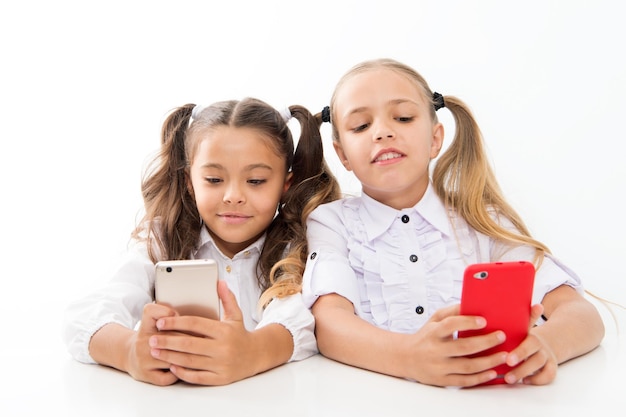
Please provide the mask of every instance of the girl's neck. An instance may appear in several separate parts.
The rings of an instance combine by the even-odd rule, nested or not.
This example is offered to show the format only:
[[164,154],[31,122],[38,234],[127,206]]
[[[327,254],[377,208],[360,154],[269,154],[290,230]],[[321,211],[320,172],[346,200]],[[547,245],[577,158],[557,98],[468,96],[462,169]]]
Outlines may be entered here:
[[409,190],[404,190],[401,192],[393,191],[389,192],[378,190],[368,190],[364,188],[361,191],[380,203],[398,210],[414,207],[423,197],[428,187],[429,183],[424,184],[426,185],[413,187]]
[[231,259],[235,257],[239,253],[243,251],[263,236],[263,233],[250,239],[243,242],[229,242],[225,241],[218,236],[214,234],[211,230],[207,228],[207,230],[211,237],[215,245],[220,251],[222,254]]

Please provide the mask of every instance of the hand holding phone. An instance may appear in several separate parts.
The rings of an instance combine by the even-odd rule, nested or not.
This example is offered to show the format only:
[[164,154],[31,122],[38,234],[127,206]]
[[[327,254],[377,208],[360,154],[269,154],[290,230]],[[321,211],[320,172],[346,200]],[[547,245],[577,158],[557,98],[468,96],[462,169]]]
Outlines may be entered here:
[[[532,294],[535,272],[534,264],[526,261],[513,261],[476,264],[470,265],[466,268],[464,275],[460,309],[460,314],[485,317],[487,323],[485,328],[476,330],[459,331],[459,337],[467,337],[490,333],[499,330],[503,331],[506,335],[506,340],[501,344],[472,356],[482,356],[504,351],[509,352],[516,348],[527,336],[529,328]],[[495,368],[498,374],[497,378],[487,384],[505,383],[504,375],[513,368],[503,364]]]
[[218,273],[216,261],[210,259],[194,260],[159,261],[156,265],[155,298],[158,303],[166,304],[172,307],[181,315],[190,315],[220,320],[220,302],[217,292]]

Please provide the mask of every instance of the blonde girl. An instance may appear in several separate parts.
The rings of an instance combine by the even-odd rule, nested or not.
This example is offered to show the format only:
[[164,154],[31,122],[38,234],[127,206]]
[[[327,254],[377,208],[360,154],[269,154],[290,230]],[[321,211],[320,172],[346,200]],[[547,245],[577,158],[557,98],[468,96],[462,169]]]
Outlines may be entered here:
[[[506,383],[548,384],[556,377],[557,365],[596,348],[604,336],[604,325],[595,307],[584,298],[579,277],[551,255],[547,247],[532,237],[518,214],[504,199],[484,152],[482,135],[468,107],[458,98],[435,93],[415,70],[395,60],[383,59],[359,63],[341,78],[323,117],[332,123],[334,147],[346,170],[352,171],[362,184],[362,195],[325,204],[313,211],[306,222],[309,250],[303,285],[303,298],[315,315],[318,346],[323,355],[351,365],[436,386],[472,386],[503,377]],[[542,324],[532,328],[527,338],[511,352],[501,352],[482,357],[469,357],[503,342],[505,336],[500,330],[484,336],[456,339],[456,331],[485,327],[484,318],[458,315],[463,271],[468,264],[508,260],[531,260],[537,267],[531,323]],[[440,156],[445,131],[435,112],[444,107],[454,115],[456,133],[448,149]],[[516,368],[499,377],[491,368],[504,363]],[[435,167],[430,162],[438,157]]]

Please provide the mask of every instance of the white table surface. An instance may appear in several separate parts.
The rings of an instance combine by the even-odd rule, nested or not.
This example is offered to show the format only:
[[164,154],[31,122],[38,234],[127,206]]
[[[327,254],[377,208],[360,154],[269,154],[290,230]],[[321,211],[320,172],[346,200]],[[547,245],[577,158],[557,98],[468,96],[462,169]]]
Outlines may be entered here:
[[[615,307],[616,322],[606,308],[599,307],[605,321],[607,333],[600,347],[588,354],[561,365],[556,381],[546,386],[496,386],[466,389],[449,389],[428,386],[340,364],[318,355],[303,361],[288,364],[251,378],[222,387],[203,387],[180,383],[167,387],[159,387],[135,381],[126,374],[102,366],[81,364],[70,358],[56,341],[41,340],[41,344],[22,349],[3,346],[0,351],[3,357],[2,388],[0,392],[0,416],[37,416],[49,414],[63,416],[191,416],[195,415],[218,416],[442,416],[593,416],[626,416],[626,311]],[[46,342],[55,348],[47,348]]]

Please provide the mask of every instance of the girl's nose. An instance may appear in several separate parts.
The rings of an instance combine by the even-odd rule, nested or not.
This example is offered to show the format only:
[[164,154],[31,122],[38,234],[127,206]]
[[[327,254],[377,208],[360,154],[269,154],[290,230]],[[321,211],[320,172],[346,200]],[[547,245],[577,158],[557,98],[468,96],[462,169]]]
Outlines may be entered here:
[[394,138],[395,137],[395,133],[388,124],[384,123],[378,123],[375,130],[374,131],[374,135],[373,139],[376,141],[379,141],[385,138],[390,139]]
[[223,202],[227,204],[240,204],[245,202],[245,197],[240,187],[235,184],[232,184],[227,187],[223,197]]

